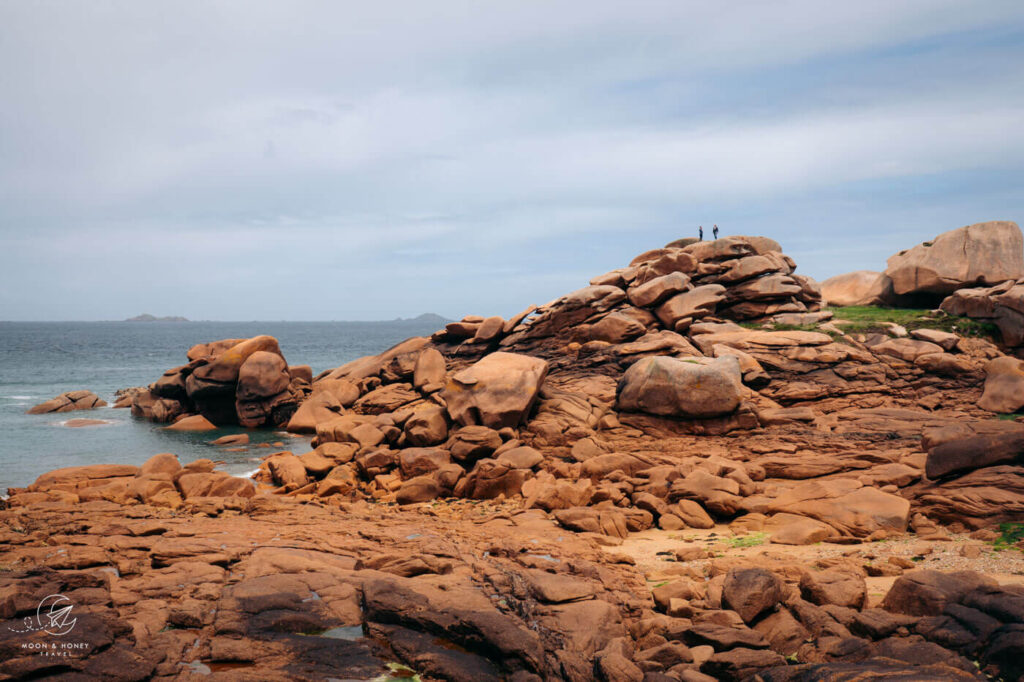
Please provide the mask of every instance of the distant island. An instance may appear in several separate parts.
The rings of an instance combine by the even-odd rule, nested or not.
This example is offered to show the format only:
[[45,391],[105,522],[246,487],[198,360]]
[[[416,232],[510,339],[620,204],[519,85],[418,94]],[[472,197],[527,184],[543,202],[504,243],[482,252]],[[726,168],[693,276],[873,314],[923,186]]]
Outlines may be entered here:
[[433,323],[442,326],[452,321],[449,319],[434,313],[424,313],[412,318],[395,318],[393,322]]
[[124,321],[131,322],[190,322],[187,318],[179,316],[173,316],[157,317],[150,314],[147,313],[128,318]]

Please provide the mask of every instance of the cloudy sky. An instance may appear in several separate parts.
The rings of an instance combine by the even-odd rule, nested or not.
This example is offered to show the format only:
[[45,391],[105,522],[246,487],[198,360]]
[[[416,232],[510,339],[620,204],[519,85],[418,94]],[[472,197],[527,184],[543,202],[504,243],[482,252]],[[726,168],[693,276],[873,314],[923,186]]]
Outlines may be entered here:
[[889,254],[961,225],[992,219],[1024,220],[1024,2],[975,0],[739,1],[720,3],[582,0],[310,2],[197,2],[0,0],[0,320],[118,319],[143,312],[203,319],[385,319],[422,313],[508,315],[582,286],[590,277],[627,263],[636,254],[716,223],[727,233],[776,237],[804,272],[820,279],[852,269],[882,269]]

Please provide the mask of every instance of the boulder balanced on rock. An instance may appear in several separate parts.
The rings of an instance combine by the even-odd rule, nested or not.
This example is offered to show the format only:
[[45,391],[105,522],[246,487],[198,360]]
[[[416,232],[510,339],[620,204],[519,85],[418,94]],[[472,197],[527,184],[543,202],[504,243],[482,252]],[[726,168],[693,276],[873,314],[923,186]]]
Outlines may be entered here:
[[300,366],[293,371],[289,368],[275,339],[268,335],[240,341],[233,339],[197,345],[188,351],[189,364],[169,370],[147,390],[137,391],[132,399],[132,414],[155,421],[168,422],[192,414],[200,414],[215,425],[239,424],[249,427],[286,425],[308,390],[308,368]]

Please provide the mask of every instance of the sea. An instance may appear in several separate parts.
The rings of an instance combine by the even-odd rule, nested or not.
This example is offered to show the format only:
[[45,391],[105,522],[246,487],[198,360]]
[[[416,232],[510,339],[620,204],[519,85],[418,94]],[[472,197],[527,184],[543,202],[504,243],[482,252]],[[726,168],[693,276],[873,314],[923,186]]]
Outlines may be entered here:
[[[238,426],[199,433],[166,431],[156,424],[132,417],[128,409],[101,408],[57,414],[28,415],[26,409],[69,390],[89,389],[112,405],[117,389],[151,384],[167,369],[187,363],[186,352],[192,345],[227,338],[246,338],[263,334],[275,336],[289,365],[311,364],[314,375],[365,355],[378,353],[410,337],[428,335],[443,326],[443,318],[426,314],[418,318],[381,322],[0,322],[0,493],[30,484],[42,473],[62,467],[107,463],[140,464],[155,453],[172,452],[184,463],[205,457],[220,462],[219,468],[235,475],[252,473],[267,454],[285,449],[301,454],[309,449],[309,439],[295,437],[278,430],[250,430],[250,445],[236,450],[209,444],[219,436],[246,431]],[[74,418],[100,419],[104,425],[72,428],[64,425]]]

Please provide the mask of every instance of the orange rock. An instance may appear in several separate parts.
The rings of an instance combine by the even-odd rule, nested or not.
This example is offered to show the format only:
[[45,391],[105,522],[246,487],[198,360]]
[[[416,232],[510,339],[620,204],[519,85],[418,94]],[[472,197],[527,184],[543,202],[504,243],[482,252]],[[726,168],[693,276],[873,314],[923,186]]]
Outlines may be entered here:
[[106,406],[106,402],[99,398],[96,394],[86,390],[79,390],[65,393],[43,403],[34,406],[28,410],[26,414],[39,414],[55,412],[64,412],[96,408]]
[[171,453],[162,453],[150,457],[141,467],[140,475],[167,474],[172,475],[183,469],[177,456]]
[[524,421],[535,401],[548,370],[548,363],[538,358],[503,352],[496,352],[488,355],[470,367],[453,375],[441,395],[453,420],[464,425],[479,424],[493,428],[514,427]]
[[170,425],[162,428],[166,430],[179,431],[204,431],[215,430],[217,427],[202,415],[191,415],[182,418]]

